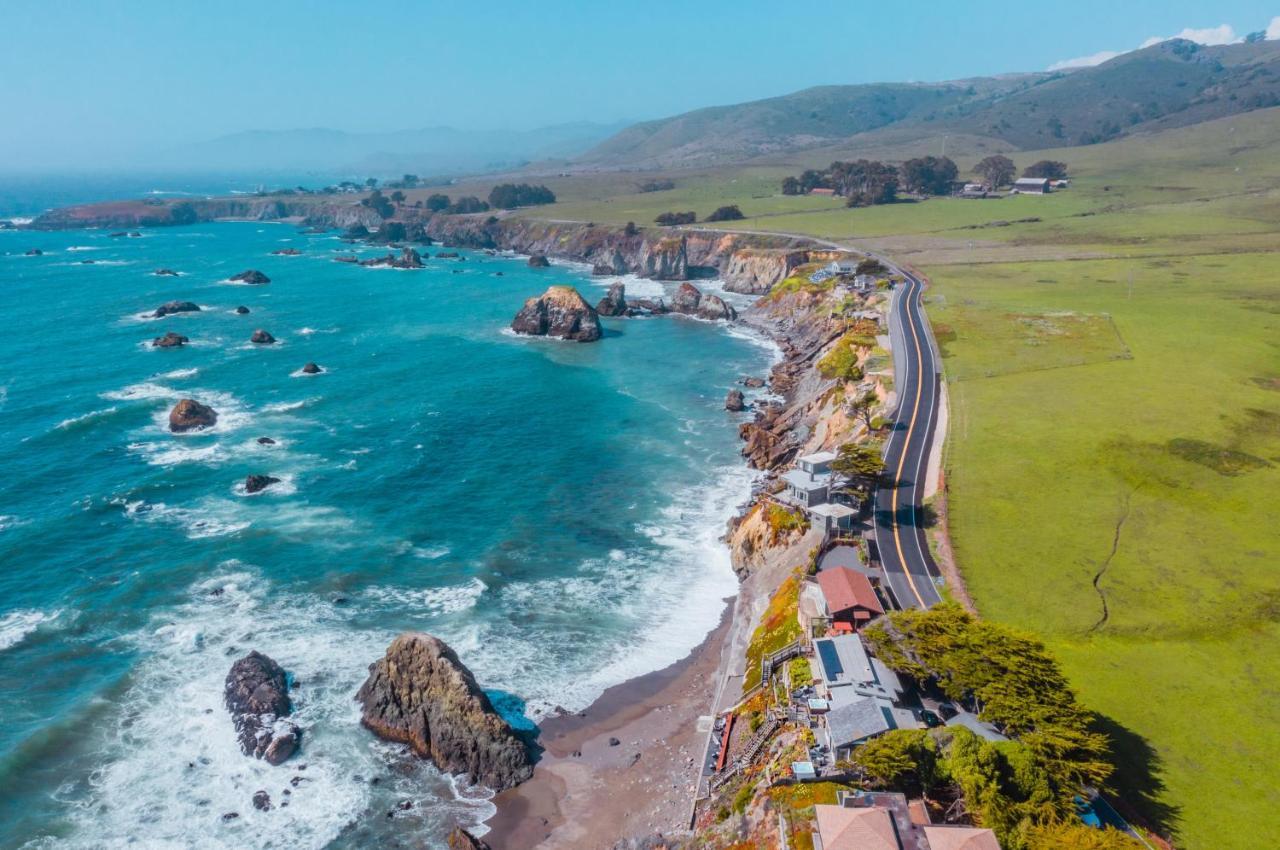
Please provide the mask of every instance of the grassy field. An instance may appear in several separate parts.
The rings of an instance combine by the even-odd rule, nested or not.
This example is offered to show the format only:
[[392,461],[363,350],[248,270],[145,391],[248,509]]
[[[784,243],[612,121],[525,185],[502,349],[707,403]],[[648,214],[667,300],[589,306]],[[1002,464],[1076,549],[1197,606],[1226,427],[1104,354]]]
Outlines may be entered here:
[[928,313],[937,331],[950,384],[951,426],[946,457],[950,529],[959,566],[983,615],[1037,632],[1062,659],[1084,702],[1100,713],[1118,741],[1124,799],[1190,850],[1246,850],[1280,831],[1280,501],[1280,110],[1272,109],[1153,136],[1095,146],[1013,155],[1020,167],[1042,157],[1067,161],[1075,178],[1069,192],[986,201],[939,200],[849,211],[830,199],[786,198],[770,191],[787,168],[744,168],[677,177],[677,188],[666,193],[610,195],[605,178],[568,178],[553,213],[557,218],[640,222],[665,209],[695,209],[701,216],[722,203],[738,203],[750,219],[725,227],[811,234],[881,250],[929,274]]

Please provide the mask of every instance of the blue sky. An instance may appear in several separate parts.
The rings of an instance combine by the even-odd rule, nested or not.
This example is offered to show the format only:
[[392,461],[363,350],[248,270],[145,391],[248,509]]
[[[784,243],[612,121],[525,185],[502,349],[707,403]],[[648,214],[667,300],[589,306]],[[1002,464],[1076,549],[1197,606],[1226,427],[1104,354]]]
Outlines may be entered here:
[[171,143],[203,140],[239,130],[314,127],[380,131],[446,124],[464,128],[527,128],[569,121],[654,118],[704,106],[783,94],[812,85],[897,80],[938,80],[1044,68],[1079,57],[1099,57],[1192,29],[1201,40],[1230,40],[1269,26],[1280,39],[1280,2],[1161,0],[949,3],[929,2],[756,2],[752,0],[541,2],[286,2],[271,0],[80,2],[0,0],[0,154],[12,164],[80,165],[111,162],[164,140]]

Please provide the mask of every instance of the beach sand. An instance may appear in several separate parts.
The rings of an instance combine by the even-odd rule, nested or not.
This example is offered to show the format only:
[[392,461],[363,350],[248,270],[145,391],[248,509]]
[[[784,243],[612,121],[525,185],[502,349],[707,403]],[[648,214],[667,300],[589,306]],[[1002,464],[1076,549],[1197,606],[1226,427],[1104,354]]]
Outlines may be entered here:
[[621,838],[687,830],[704,750],[722,656],[732,618],[733,604],[726,604],[720,623],[690,655],[671,666],[610,688],[583,713],[549,718],[541,724],[540,743],[545,749],[531,780],[494,798],[499,812],[487,823],[491,830],[483,839],[497,850],[527,850],[531,848],[608,848]]

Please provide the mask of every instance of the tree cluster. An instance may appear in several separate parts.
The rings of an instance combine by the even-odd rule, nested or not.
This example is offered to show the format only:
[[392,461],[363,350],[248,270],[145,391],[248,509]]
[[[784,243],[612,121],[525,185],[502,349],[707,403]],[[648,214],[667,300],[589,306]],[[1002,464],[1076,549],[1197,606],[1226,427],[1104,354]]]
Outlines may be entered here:
[[1065,179],[1068,175],[1068,168],[1066,163],[1058,161],[1046,160],[1041,160],[1027,167],[1023,172],[1023,177],[1032,178]]
[[468,214],[488,211],[490,208],[489,204],[473,196],[463,196],[448,205],[441,210],[442,213],[451,215],[458,214]]
[[655,219],[655,223],[664,226],[672,226],[693,224],[697,221],[696,213],[692,211],[686,212],[668,212],[658,215]]
[[364,206],[371,208],[383,219],[389,218],[394,214],[395,210],[394,206],[390,200],[382,195],[381,191],[375,188],[370,194],[359,203]]
[[923,195],[941,195],[950,194],[958,175],[958,169],[954,161],[947,157],[926,156],[907,160],[903,163],[900,170],[904,188],[908,191]]
[[494,186],[488,196],[488,202],[491,207],[499,209],[514,209],[520,207],[550,204],[555,203],[556,197],[552,191],[543,185],[517,184],[507,183]]
[[973,169],[986,183],[993,190],[1012,183],[1016,172],[1015,166],[1012,160],[1005,156],[997,154],[984,158]]
[[[864,769],[884,783],[899,781],[903,773],[912,773],[921,786],[939,776],[956,789],[974,822],[994,829],[1007,849],[1028,848],[1030,829],[1072,817],[1074,797],[1087,786],[1100,786],[1111,773],[1108,738],[1093,728],[1093,716],[1079,705],[1059,667],[1039,640],[976,618],[951,601],[927,610],[896,611],[867,629],[864,636],[880,658],[890,667],[942,691],[949,698],[975,707],[979,716],[1016,740],[992,744],[964,730],[938,730],[942,762],[930,763],[919,757],[920,743],[910,740],[885,742],[869,752]],[[904,764],[913,758],[920,767],[918,774]],[[862,765],[861,749],[854,760]],[[881,750],[892,749],[892,760]]]
[[718,208],[705,219],[706,222],[715,222],[741,220],[746,218],[737,205],[726,205]]
[[647,193],[670,190],[675,187],[674,181],[670,179],[656,179],[638,183],[636,188],[639,193]]
[[899,170],[883,162],[861,159],[851,162],[835,161],[825,170],[807,170],[797,177],[786,177],[781,186],[783,195],[796,195],[805,194],[816,188],[830,189],[837,195],[847,198],[846,204],[852,207],[891,203],[895,200],[899,185]]
[[428,209],[434,212],[439,212],[444,210],[450,206],[451,201],[448,195],[438,193],[434,193],[427,197],[425,204]]
[[851,443],[843,444],[838,450],[836,460],[832,462],[831,468],[835,472],[846,477],[853,488],[865,494],[879,483],[884,475],[885,464],[879,447],[868,443]]

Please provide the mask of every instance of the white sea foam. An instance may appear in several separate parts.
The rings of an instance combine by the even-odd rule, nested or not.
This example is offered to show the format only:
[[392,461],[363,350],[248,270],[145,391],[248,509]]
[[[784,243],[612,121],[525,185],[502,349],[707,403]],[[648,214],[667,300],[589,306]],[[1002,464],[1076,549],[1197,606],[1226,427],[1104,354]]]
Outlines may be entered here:
[[[352,629],[346,611],[317,596],[279,592],[255,570],[232,561],[191,588],[190,600],[154,618],[152,624],[127,639],[140,656],[114,723],[104,724],[88,780],[60,789],[74,833],[59,840],[58,847],[243,848],[295,850],[328,846],[359,820],[377,827],[397,799],[417,800],[413,813],[395,819],[396,838],[410,844],[442,840],[447,823],[476,824],[495,810],[485,798],[459,795],[445,778],[422,760],[405,761],[399,747],[379,742],[360,726],[358,704],[351,698],[366,674],[368,661],[381,655],[392,633]],[[294,721],[303,729],[302,752],[277,767],[242,754],[222,701],[223,681],[230,664],[254,648],[278,660],[298,686],[291,691]],[[250,801],[259,789],[270,794],[273,809],[259,812]],[[223,821],[229,811],[239,816]]]
[[72,252],[92,251],[101,250],[101,248],[96,246],[78,246],[70,246],[65,250]]
[[80,425],[87,424],[94,421],[111,415],[117,412],[118,408],[113,406],[102,409],[91,411],[82,415],[65,419],[58,423],[56,428],[62,430],[70,429]]
[[156,376],[163,379],[176,380],[184,379],[194,377],[199,374],[199,368],[184,368],[163,373]]
[[467,583],[449,587],[414,589],[375,586],[368,589],[364,595],[373,602],[391,606],[398,610],[407,610],[434,615],[445,615],[458,614],[475,607],[487,587],[479,578],[473,578]]
[[0,651],[7,650],[20,644],[28,636],[44,625],[52,623],[59,618],[61,611],[55,611],[48,613],[32,609],[12,611],[0,616]]

